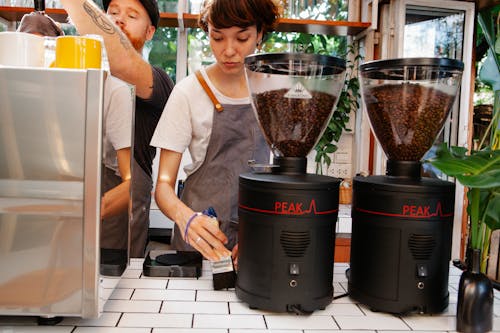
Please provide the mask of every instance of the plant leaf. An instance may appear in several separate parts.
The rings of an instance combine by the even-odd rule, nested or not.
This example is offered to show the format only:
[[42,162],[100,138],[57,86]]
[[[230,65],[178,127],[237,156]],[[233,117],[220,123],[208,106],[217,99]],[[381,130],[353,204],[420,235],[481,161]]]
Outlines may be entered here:
[[500,229],[500,188],[498,188],[490,193],[490,197],[487,203],[487,207],[485,208],[484,221],[492,230]]
[[445,144],[441,144],[436,151],[436,156],[426,161],[447,175],[456,178],[462,185],[474,188],[492,188],[500,186],[500,150],[491,151],[488,147],[480,151],[476,151],[469,155],[466,155],[467,150],[463,147],[451,147],[449,150]]

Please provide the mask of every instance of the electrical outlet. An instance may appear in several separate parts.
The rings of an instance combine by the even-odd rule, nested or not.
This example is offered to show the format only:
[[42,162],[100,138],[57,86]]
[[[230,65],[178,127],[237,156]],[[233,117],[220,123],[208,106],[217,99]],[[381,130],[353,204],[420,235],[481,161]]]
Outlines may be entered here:
[[329,168],[328,171],[328,175],[333,177],[340,178],[350,178],[352,177],[352,173],[351,168],[352,168],[352,164],[342,164],[332,163]]

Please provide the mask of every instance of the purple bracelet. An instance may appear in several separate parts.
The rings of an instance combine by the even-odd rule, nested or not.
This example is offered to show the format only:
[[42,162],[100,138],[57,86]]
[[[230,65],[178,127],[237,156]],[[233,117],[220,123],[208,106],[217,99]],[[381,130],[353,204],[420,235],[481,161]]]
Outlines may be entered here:
[[191,223],[197,216],[204,215],[200,212],[195,212],[188,220],[185,228],[184,235],[184,239],[187,244],[189,244],[188,235],[188,231]]

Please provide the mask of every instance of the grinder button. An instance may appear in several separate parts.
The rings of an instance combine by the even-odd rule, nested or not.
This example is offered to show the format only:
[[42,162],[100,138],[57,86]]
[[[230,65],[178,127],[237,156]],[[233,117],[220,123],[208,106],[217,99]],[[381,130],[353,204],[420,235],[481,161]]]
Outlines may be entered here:
[[299,275],[300,273],[300,271],[299,264],[295,263],[290,263],[289,266],[289,271],[290,275]]
[[417,276],[420,277],[426,277],[428,276],[428,272],[427,265],[423,264],[417,264]]

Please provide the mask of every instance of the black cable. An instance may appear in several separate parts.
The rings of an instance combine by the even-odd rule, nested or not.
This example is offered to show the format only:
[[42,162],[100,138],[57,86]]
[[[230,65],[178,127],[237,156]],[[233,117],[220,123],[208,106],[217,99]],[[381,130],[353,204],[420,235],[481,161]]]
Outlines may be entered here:
[[333,297],[333,301],[334,300],[348,296],[349,296],[349,293],[343,293],[345,294],[341,294]]

